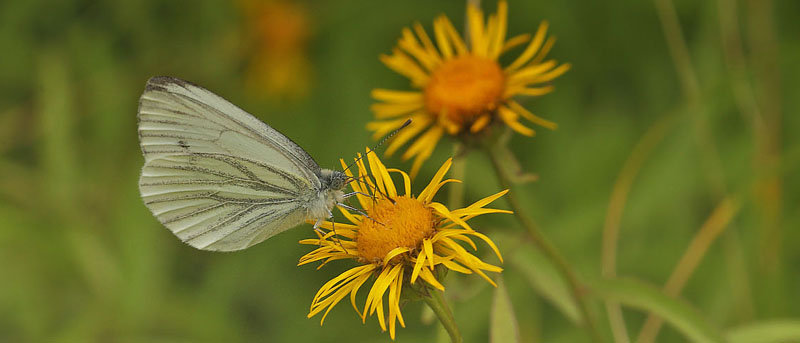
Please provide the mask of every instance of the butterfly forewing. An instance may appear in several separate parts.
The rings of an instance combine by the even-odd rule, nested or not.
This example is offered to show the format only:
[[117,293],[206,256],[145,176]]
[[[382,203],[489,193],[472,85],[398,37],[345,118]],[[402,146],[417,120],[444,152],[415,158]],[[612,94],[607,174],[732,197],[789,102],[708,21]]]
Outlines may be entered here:
[[307,214],[303,204],[320,186],[318,165],[305,151],[283,135],[239,108],[205,89],[174,78],[158,77],[150,80],[140,100],[139,115],[139,135],[145,163],[140,180],[140,190],[146,205],[161,222],[183,241],[199,249],[228,251],[243,249],[302,222]]

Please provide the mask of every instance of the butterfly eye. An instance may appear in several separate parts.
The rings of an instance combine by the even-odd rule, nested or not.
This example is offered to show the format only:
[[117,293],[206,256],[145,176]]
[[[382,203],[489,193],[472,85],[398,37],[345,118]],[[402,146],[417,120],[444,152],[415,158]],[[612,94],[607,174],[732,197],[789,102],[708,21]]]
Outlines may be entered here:
[[345,174],[341,172],[337,171],[335,171],[332,176],[331,183],[331,188],[336,190],[340,190],[342,189],[347,185],[348,181],[347,181],[349,177]]

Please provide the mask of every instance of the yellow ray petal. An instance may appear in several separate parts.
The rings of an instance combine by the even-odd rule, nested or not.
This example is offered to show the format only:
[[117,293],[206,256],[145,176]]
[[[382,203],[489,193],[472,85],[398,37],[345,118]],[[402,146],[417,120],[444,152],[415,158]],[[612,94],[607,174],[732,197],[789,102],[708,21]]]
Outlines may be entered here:
[[460,180],[452,179],[448,179],[443,181],[438,184],[432,189],[429,192],[428,200],[425,202],[428,202],[433,199],[433,198],[437,193],[441,187],[448,183],[452,183],[453,182],[458,183],[462,183],[462,181]]
[[419,116],[416,114],[412,114],[407,118],[405,117],[398,119],[382,121],[375,121],[367,123],[366,126],[367,129],[374,132],[372,136],[372,139],[376,140],[387,135],[389,133],[399,128],[410,118],[412,119],[412,126],[413,124],[413,118],[417,118]]
[[398,169],[390,168],[386,171],[400,173],[404,180],[404,181],[405,194],[403,195],[411,196],[411,183],[409,175],[403,171]]
[[423,100],[423,93],[416,91],[401,91],[385,89],[373,89],[371,92],[371,96],[373,99],[390,103],[418,103],[422,104]]
[[388,172],[385,167],[375,153],[368,156],[370,167],[371,173],[376,179],[376,183],[378,184],[378,188],[391,198],[395,198],[397,195],[396,189],[392,180]]
[[464,228],[469,230],[473,229],[465,222],[457,217],[452,215],[448,209],[442,204],[434,202],[431,202],[428,206],[434,209],[440,216],[450,220],[458,224]]
[[565,63],[554,69],[548,72],[534,77],[531,82],[534,83],[541,83],[550,81],[562,75],[571,68],[571,64]]
[[[429,147],[429,145],[432,139],[436,138],[438,132],[439,132],[443,129],[438,126],[433,126],[416,140],[406,151],[402,157],[404,160],[408,159],[413,156],[420,153]],[[411,174],[414,175],[413,171]]]
[[441,57],[429,37],[420,23],[416,22],[414,25],[414,30],[423,46],[428,54],[434,61],[436,66],[440,65],[442,61]]
[[385,152],[385,156],[390,156],[411,139],[417,136],[418,134],[429,126],[431,122],[430,116],[422,114],[420,115],[416,115],[410,118],[413,121],[407,127],[397,133],[391,140]]
[[379,317],[382,317],[382,306],[377,306],[382,304],[382,298],[390,284],[397,277],[398,273],[402,271],[402,264],[398,264],[391,267],[384,267],[384,269],[389,271],[388,273],[379,275],[374,284],[370,293],[372,294],[372,291],[376,291],[373,295],[373,299],[377,299],[379,301],[373,301],[372,305],[369,312],[371,314],[378,310],[379,312]]
[[481,269],[498,272],[502,270],[502,268],[486,264],[479,259],[468,252],[462,247],[450,239],[448,238],[444,238],[440,241],[445,244],[456,252],[456,260],[460,261],[474,272],[482,277],[491,284],[496,287],[496,285]]
[[419,252],[419,253],[414,264],[410,281],[411,284],[414,284],[426,260],[427,255],[426,254],[424,249]]
[[327,308],[324,313],[320,321],[320,325],[323,325],[325,319],[332,309],[351,291],[353,284],[349,283],[347,287],[343,287],[334,294],[329,297],[326,301],[328,302]]
[[486,114],[479,116],[473,123],[470,127],[470,132],[472,133],[476,133],[480,131],[484,128],[489,124],[491,120],[491,116],[487,114]]
[[530,34],[521,34],[513,37],[506,41],[501,49],[500,54],[501,55],[518,46],[522,45],[530,39]]
[[461,234],[458,234],[450,236],[453,239],[458,240],[466,243],[475,251],[477,251],[477,247],[473,241],[468,237],[465,235]]
[[386,265],[395,257],[401,254],[408,252],[410,250],[406,247],[397,247],[393,249],[384,257],[383,262],[383,264]]
[[343,159],[340,159],[341,164],[344,171],[346,175],[352,179],[349,184],[353,191],[359,193],[356,193],[356,197],[363,209],[367,207],[370,202],[371,198],[361,194],[369,194],[367,189],[362,188],[362,184],[363,180],[355,177],[349,167],[344,161]]
[[437,58],[431,55],[422,47],[414,36],[411,30],[405,27],[402,31],[402,38],[398,41],[398,46],[414,58],[429,72],[435,69],[438,65]]
[[497,29],[495,35],[491,38],[492,42],[491,46],[489,48],[489,57],[493,59],[497,59],[502,52],[504,44],[506,34],[507,26],[507,2],[503,0],[498,2],[497,9]]
[[350,296],[351,304],[355,310],[359,315],[362,319],[362,322],[365,321],[365,317],[366,313],[362,313],[359,309],[356,303],[356,296],[358,291],[363,284],[368,280],[371,275],[372,270],[370,273],[363,273],[360,277],[353,281],[352,280],[353,285]]
[[396,298],[393,304],[395,306],[397,313],[397,319],[403,328],[405,325],[404,320],[399,306],[400,300],[402,293],[403,277],[404,273],[400,272],[396,280],[397,289],[396,294]]
[[434,20],[434,35],[437,42],[438,47],[441,52],[444,59],[449,59],[453,57],[453,51],[450,42],[447,37],[446,29],[439,17]]
[[[383,297],[379,297],[381,298],[376,299],[376,301],[374,309],[378,309],[377,310],[377,315],[382,331],[384,332],[386,331],[386,327],[384,314],[383,309]],[[373,314],[376,311],[372,310]]]
[[510,74],[508,78],[507,84],[512,85],[523,85],[529,84],[534,82],[530,81],[539,77],[547,71],[553,69],[557,64],[557,62],[553,60],[549,60],[540,64],[530,65],[518,70],[515,72]]
[[504,98],[509,98],[516,95],[535,96],[540,96],[553,92],[554,88],[551,84],[546,86],[538,87],[527,87],[521,86],[511,87],[507,87],[503,95]]
[[464,274],[472,274],[473,272],[469,269],[463,266],[462,266],[456,262],[451,261],[447,260],[449,261],[445,261],[441,264],[444,264],[448,269]]
[[415,159],[410,172],[410,175],[413,179],[419,171],[423,162],[431,155],[437,143],[443,134],[443,129],[438,126],[432,126],[428,131],[415,141],[404,154],[402,159],[407,159],[416,155]]
[[436,279],[429,269],[425,268],[422,268],[420,274],[419,273],[420,277],[421,278],[427,282],[428,284],[441,291],[445,291],[445,287],[440,283]]
[[404,103],[400,104],[396,103],[376,103],[371,105],[370,109],[373,113],[376,119],[384,119],[393,118],[402,115],[408,114],[422,109],[424,105],[420,102],[418,103]]
[[516,58],[509,66],[505,68],[505,72],[508,74],[523,66],[534,56],[541,46],[544,40],[548,26],[548,22],[543,21],[540,25],[533,39],[526,49]]
[[507,214],[513,214],[513,211],[498,209],[485,208],[477,209],[470,209],[466,208],[450,211],[455,216],[461,217],[462,219],[466,221],[468,216],[470,219],[481,215],[498,213]]
[[483,22],[483,12],[474,5],[470,3],[467,9],[467,18],[469,25],[469,37],[471,44],[471,54],[483,57],[486,56],[485,38],[483,36],[485,32]]
[[389,316],[390,336],[393,340],[395,337],[395,332],[396,320],[399,320],[402,326],[405,327],[399,305],[400,299],[400,295],[402,288],[402,283],[403,273],[399,273],[396,279],[390,284],[389,291],[389,305],[388,303],[389,311]]
[[395,331],[396,327],[395,323],[397,311],[393,305],[393,300],[396,293],[396,289],[395,282],[391,282],[389,289],[389,319],[388,317],[390,338],[393,340],[395,339]]
[[493,202],[504,195],[508,193],[508,189],[501,191],[489,196],[479,200],[468,206],[468,208],[481,208]]
[[426,254],[426,255],[430,257],[428,259],[431,270],[432,269],[434,268],[434,259],[432,258],[434,254],[433,253],[433,248],[431,240],[427,239],[423,239],[423,247]]
[[418,63],[398,49],[395,49],[392,55],[381,55],[379,58],[385,65],[396,72],[409,78],[415,86],[420,87],[426,84],[429,79],[429,74],[420,67]]
[[355,216],[346,209],[341,207],[337,207],[344,216],[352,223],[356,224],[356,225],[360,224],[361,221],[362,220]]
[[370,315],[373,313],[378,301],[382,298],[384,292],[378,292],[380,287],[379,282],[386,283],[388,279],[387,277],[391,270],[391,268],[384,267],[378,275],[369,292],[367,298],[363,312]]
[[517,102],[512,100],[508,101],[508,105],[517,113],[521,115],[533,123],[544,127],[552,130],[557,128],[559,125],[551,121],[546,120],[530,112]]
[[439,17],[443,27],[447,34],[450,40],[458,55],[463,55],[468,53],[466,46],[460,35],[446,16],[443,15]]
[[360,275],[366,271],[371,271],[376,267],[371,264],[354,267],[346,271],[334,278],[329,281],[322,286],[313,299],[315,302],[322,298],[331,293],[346,283],[346,281],[350,279],[354,276]]
[[452,164],[452,157],[445,161],[434,176],[429,183],[423,190],[417,198],[424,203],[430,202],[435,194],[434,191],[442,180],[447,172],[448,172]]
[[498,26],[498,18],[494,15],[490,15],[486,27],[486,31],[484,37],[483,37],[485,41],[483,42],[485,51],[484,54],[485,57],[492,58],[492,53],[491,49],[497,34],[498,29],[497,24]]
[[504,106],[501,106],[498,110],[498,114],[501,120],[513,130],[521,134],[528,136],[533,136],[535,133],[535,131],[521,124],[517,119],[519,115],[511,110]]
[[539,63],[544,60],[544,59],[551,49],[556,41],[556,39],[553,35],[546,40],[546,41],[535,57],[530,61],[530,64],[535,64]]
[[[375,195],[374,194],[375,185],[373,183],[373,179],[367,174],[366,169],[364,162],[364,159],[361,154],[358,154],[355,162],[358,169],[359,179],[366,185],[362,188],[368,189],[366,193]],[[364,208],[367,208],[368,205],[364,205]],[[371,201],[369,204],[371,205]]]
[[479,232],[473,232],[469,233],[469,234],[477,237],[481,239],[489,245],[495,253],[501,263],[503,262],[503,258],[499,250],[493,241],[483,234]]

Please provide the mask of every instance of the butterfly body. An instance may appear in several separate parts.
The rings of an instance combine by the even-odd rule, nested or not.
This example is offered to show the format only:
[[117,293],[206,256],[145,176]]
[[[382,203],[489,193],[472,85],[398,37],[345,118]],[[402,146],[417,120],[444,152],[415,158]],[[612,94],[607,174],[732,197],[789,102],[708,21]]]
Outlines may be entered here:
[[229,251],[244,249],[308,220],[319,221],[333,216],[331,210],[343,200],[346,177],[342,172],[320,168],[310,155],[284,135],[222,98],[203,88],[182,80],[170,77],[155,77],[150,79],[140,99],[138,112],[140,145],[146,161],[138,184],[145,204],[157,219],[185,243],[202,250]]
[[306,219],[316,221],[332,217],[332,209],[343,202],[345,197],[343,190],[346,185],[347,176],[343,172],[327,169],[322,169],[319,175],[322,187],[317,190],[316,198],[310,200]]

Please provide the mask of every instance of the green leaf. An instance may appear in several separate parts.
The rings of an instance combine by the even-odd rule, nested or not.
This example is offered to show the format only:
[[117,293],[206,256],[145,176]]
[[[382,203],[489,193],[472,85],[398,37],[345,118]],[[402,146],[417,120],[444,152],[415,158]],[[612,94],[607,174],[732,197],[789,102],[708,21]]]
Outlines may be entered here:
[[39,71],[39,92],[37,92],[36,105],[38,111],[37,134],[41,136],[41,141],[37,146],[43,172],[42,177],[44,189],[48,189],[42,195],[48,203],[57,214],[66,215],[71,212],[69,207],[76,204],[75,198],[77,191],[76,185],[79,174],[76,153],[77,149],[75,140],[76,130],[76,115],[73,104],[75,98],[70,78],[70,72],[67,59],[57,52],[44,51],[40,54]]
[[751,342],[772,343],[800,342],[800,319],[785,319],[783,320],[775,320],[752,323],[728,330],[726,337],[729,343],[747,343]]
[[508,342],[510,343],[519,342],[519,335],[518,324],[514,312],[512,304],[504,283],[502,277],[497,278],[497,286],[495,290],[493,300],[490,317],[490,343],[501,343]]
[[600,280],[591,285],[598,296],[606,300],[612,300],[631,307],[647,311],[657,315],[669,323],[693,342],[723,342],[724,340],[720,332],[690,306],[681,300],[669,297],[658,288],[633,279],[617,279],[613,280]]
[[436,341],[434,342],[441,343],[451,343],[451,340],[449,335],[447,331],[444,327],[443,325],[437,325],[436,334]]
[[422,324],[426,325],[430,325],[434,323],[437,319],[435,313],[427,306],[422,306],[420,317],[420,320]]
[[572,322],[577,325],[581,325],[582,321],[578,307],[573,298],[569,292],[569,286],[549,260],[542,255],[534,246],[530,245],[518,246],[516,250],[508,259],[511,265],[524,275],[528,281],[541,296],[551,303],[558,309]]

